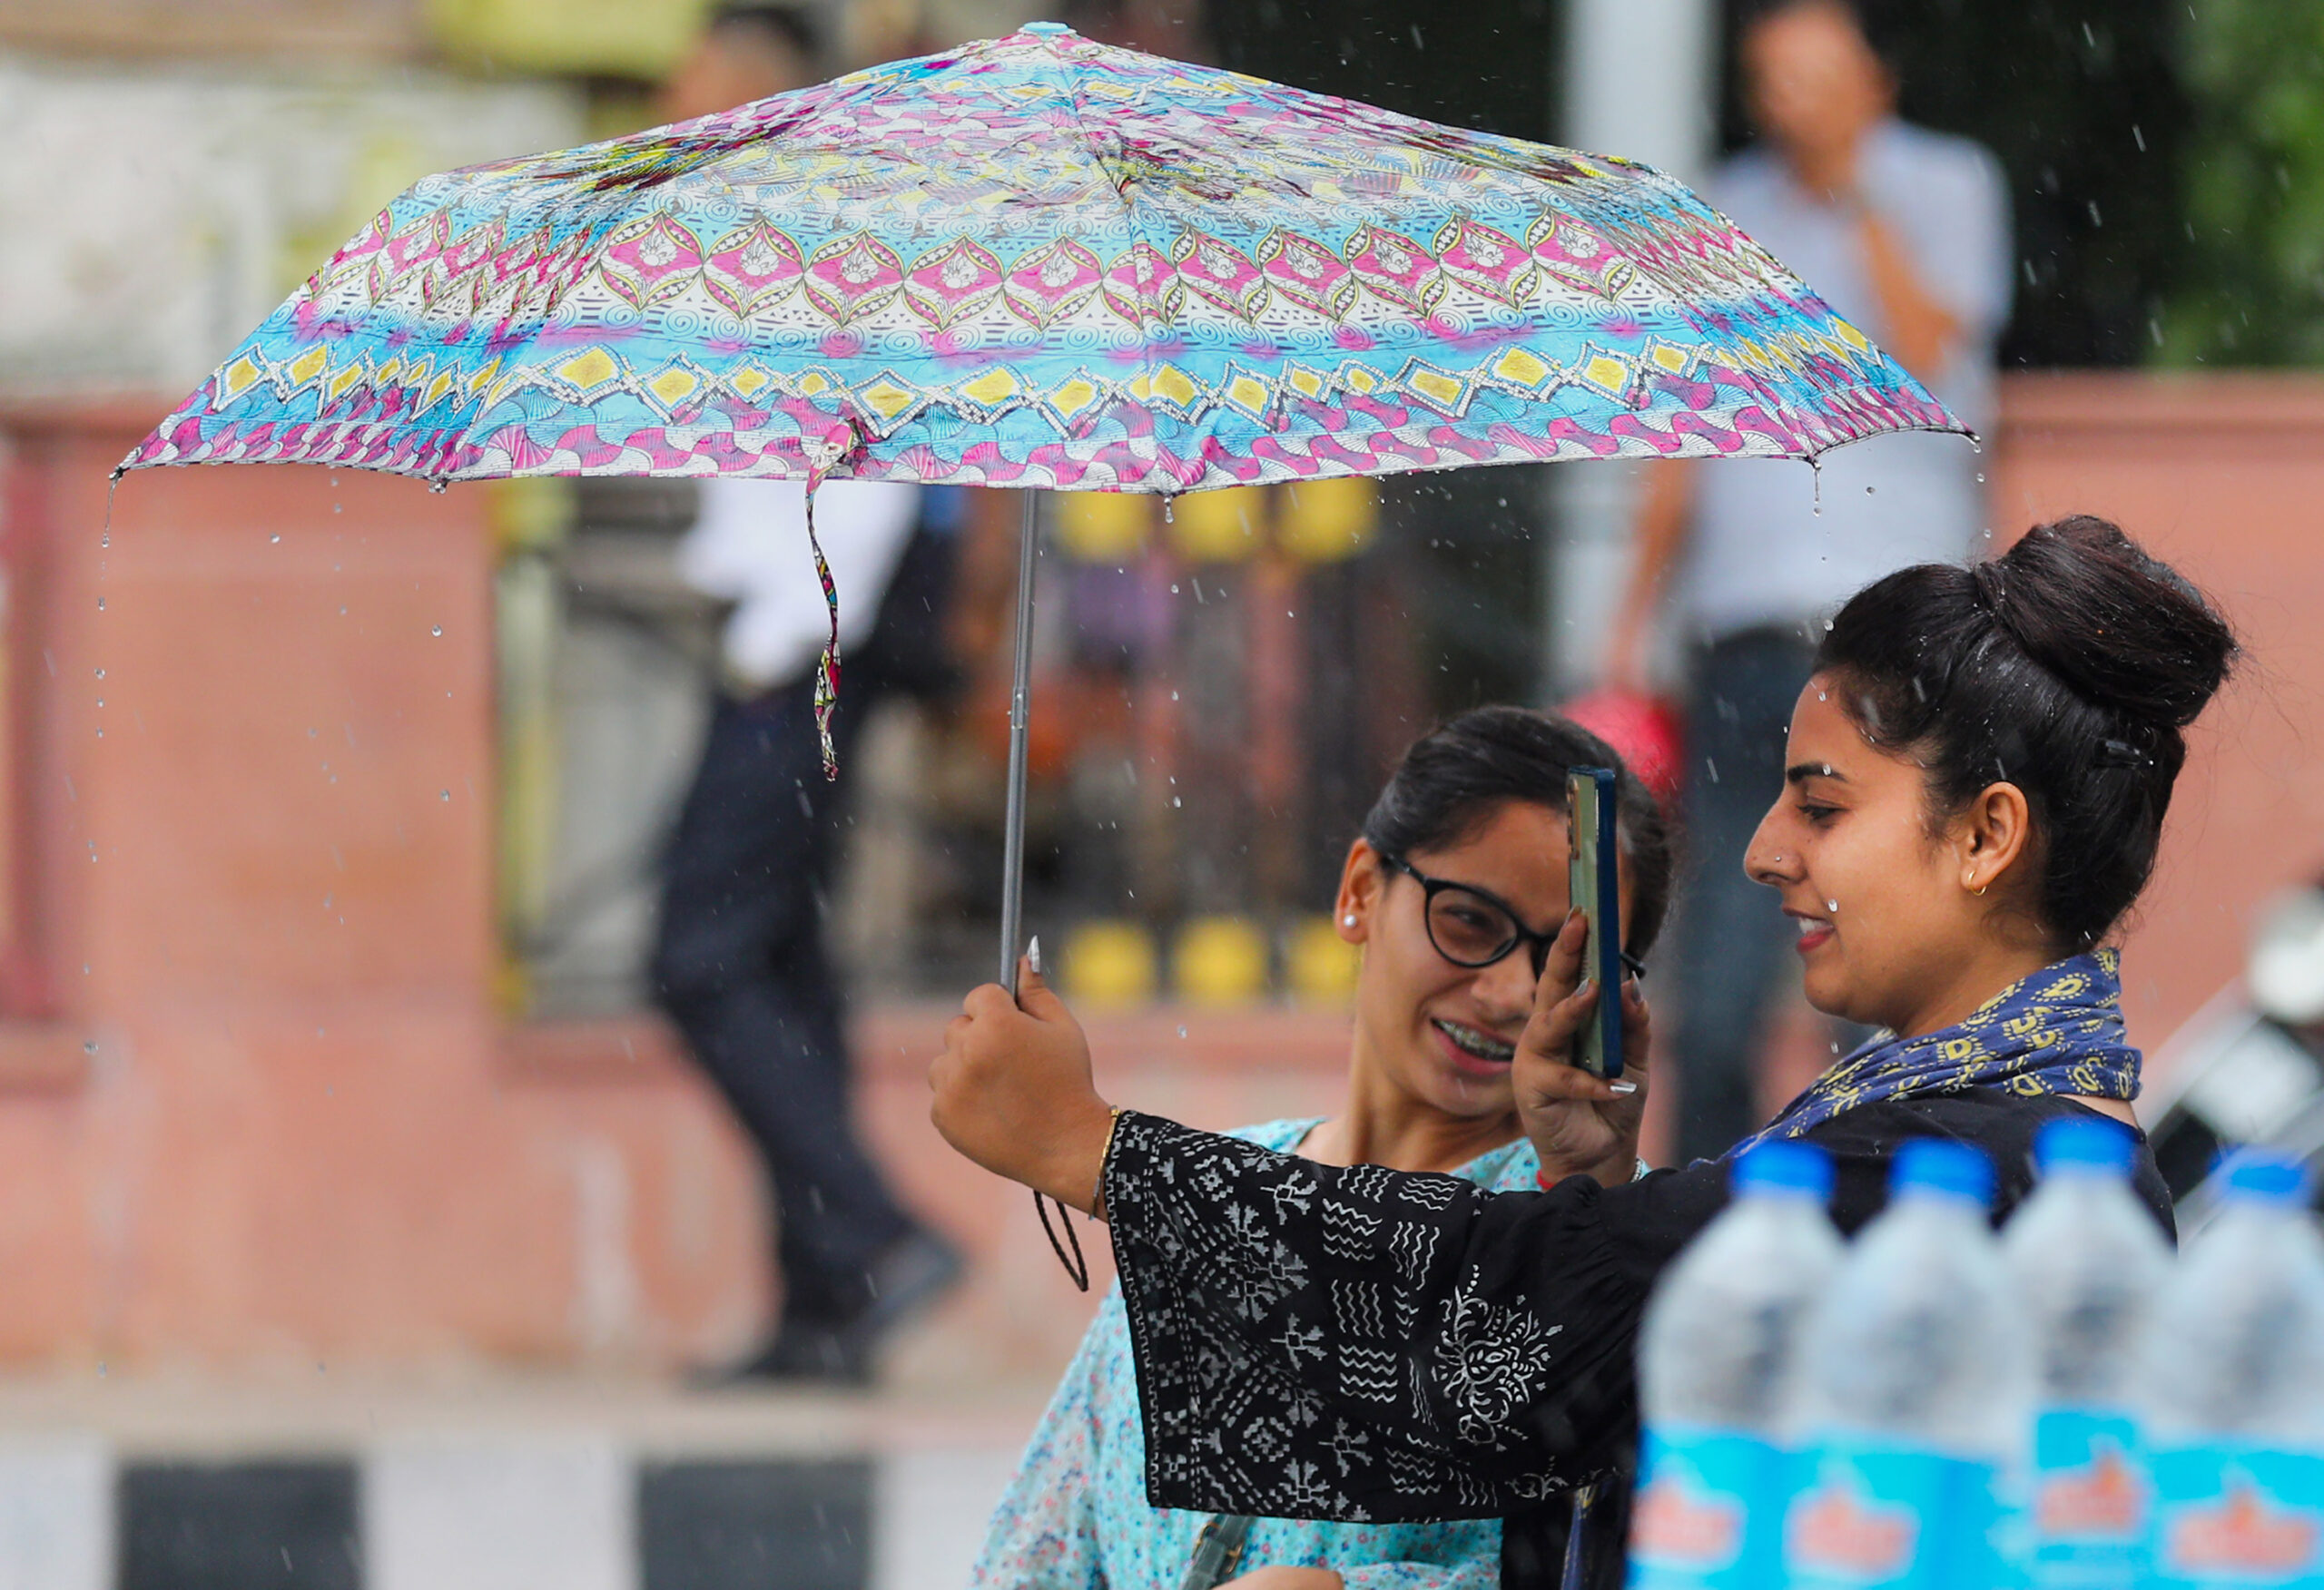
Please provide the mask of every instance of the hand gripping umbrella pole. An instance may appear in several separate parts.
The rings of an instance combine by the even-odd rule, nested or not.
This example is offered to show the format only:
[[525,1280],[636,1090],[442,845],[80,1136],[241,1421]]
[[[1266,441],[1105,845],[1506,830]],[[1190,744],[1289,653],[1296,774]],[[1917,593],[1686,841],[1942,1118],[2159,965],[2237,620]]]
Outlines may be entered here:
[[[1019,992],[1019,957],[1022,937],[1025,814],[1029,756],[1029,712],[1039,494],[1029,488],[1024,492],[1020,528],[1013,672],[1009,713],[1010,730],[1004,823],[1004,859],[1000,950],[1000,982],[1014,996]],[[1088,1291],[1088,1270],[1068,1211],[1059,1203],[1057,1226],[1050,1222],[1048,1199],[1037,1189],[1033,1194],[1036,1209],[1054,1252],[1079,1291]]]

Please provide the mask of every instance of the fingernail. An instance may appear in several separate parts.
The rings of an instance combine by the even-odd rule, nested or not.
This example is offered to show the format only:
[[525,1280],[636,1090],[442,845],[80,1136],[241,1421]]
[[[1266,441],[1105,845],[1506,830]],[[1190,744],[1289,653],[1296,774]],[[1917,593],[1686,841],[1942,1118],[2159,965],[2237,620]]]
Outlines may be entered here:
[[1030,968],[1036,976],[1044,976],[1039,937],[1035,934],[1029,941],[1028,950],[1028,958]]
[[1637,1092],[1637,1083],[1627,1080],[1617,1080],[1608,1083],[1609,1090],[1620,1096],[1628,1096]]

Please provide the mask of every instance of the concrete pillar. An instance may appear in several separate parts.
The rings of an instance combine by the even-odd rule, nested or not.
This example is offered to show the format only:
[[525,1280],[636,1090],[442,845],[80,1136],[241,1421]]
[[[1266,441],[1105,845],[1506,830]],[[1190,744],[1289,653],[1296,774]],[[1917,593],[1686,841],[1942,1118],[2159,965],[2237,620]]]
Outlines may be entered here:
[[[1566,0],[1562,142],[1571,146],[1648,162],[1690,183],[1701,181],[1715,152],[1718,64],[1717,0]],[[1595,681],[1608,626],[1628,575],[1630,521],[1637,472],[1632,464],[1568,464],[1549,471],[1552,534],[1544,539],[1544,692],[1547,700],[1561,700]]]

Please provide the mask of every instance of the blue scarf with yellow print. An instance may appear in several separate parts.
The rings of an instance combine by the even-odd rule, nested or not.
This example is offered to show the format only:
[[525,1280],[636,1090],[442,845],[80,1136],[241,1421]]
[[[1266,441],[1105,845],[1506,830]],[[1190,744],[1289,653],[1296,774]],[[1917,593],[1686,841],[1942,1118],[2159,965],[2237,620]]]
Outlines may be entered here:
[[1995,996],[1962,1022],[1908,1040],[1881,1033],[1827,1069],[1765,1128],[1729,1153],[1766,1140],[1797,1138],[1850,1109],[1890,1099],[1956,1094],[1990,1087],[2026,1096],[2067,1094],[2129,1101],[2140,1093],[2141,1053],[2128,1044],[2120,1008],[2119,956],[2113,949],[2099,949],[2045,967]]

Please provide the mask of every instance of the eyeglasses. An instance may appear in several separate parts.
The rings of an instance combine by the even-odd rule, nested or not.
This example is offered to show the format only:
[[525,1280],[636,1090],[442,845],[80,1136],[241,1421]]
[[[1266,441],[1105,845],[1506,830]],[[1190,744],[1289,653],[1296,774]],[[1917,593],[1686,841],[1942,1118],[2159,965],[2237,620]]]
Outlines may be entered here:
[[[1424,875],[1402,857],[1383,857],[1385,865],[1410,877],[1423,888],[1424,923],[1430,942],[1445,959],[1465,968],[1479,969],[1494,965],[1522,946],[1527,948],[1535,978],[1541,977],[1558,930],[1539,934],[1525,928],[1512,908],[1491,893],[1469,885]],[[1624,951],[1619,958],[1633,978],[1643,978],[1643,962]]]

